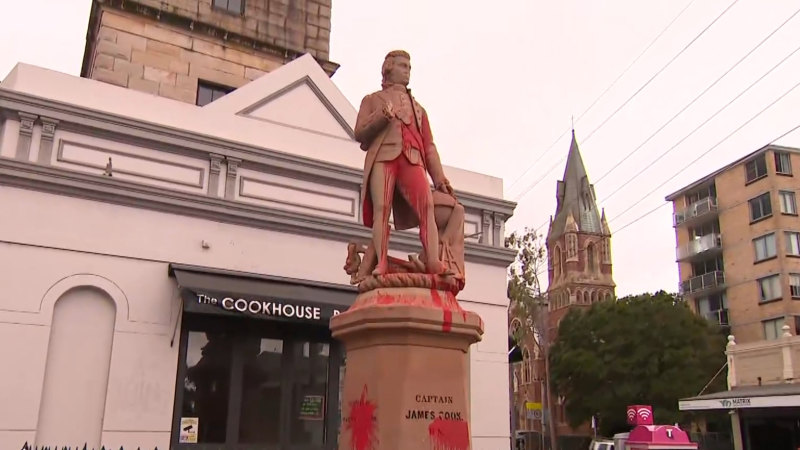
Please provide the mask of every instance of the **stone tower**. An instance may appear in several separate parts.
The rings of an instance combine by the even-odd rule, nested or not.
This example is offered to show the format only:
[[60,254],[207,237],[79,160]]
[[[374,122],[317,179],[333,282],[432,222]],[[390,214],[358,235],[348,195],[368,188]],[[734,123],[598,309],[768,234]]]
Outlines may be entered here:
[[331,22],[331,0],[92,0],[81,76],[202,106],[264,74],[306,53],[311,53],[330,76],[339,66],[328,60]]
[[[550,306],[548,316],[550,336],[554,339],[561,320],[571,308],[585,308],[598,301],[615,297],[615,284],[612,277],[611,234],[604,211],[597,208],[594,186],[590,183],[573,130],[566,166],[562,180],[557,182],[557,204],[555,216],[551,218],[546,242],[548,257],[548,298]],[[568,427],[564,416],[563,401],[559,401],[555,412],[559,435],[579,434],[584,435],[592,431],[587,424],[575,430]]]

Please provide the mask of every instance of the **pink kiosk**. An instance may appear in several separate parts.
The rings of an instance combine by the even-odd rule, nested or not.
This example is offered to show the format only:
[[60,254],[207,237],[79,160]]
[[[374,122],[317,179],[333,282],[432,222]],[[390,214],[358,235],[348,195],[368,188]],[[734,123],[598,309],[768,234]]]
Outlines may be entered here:
[[697,450],[698,445],[690,441],[687,433],[676,426],[670,425],[654,425],[652,407],[648,405],[630,405],[627,410],[627,423],[634,427],[629,433],[621,433],[614,436],[614,450]]

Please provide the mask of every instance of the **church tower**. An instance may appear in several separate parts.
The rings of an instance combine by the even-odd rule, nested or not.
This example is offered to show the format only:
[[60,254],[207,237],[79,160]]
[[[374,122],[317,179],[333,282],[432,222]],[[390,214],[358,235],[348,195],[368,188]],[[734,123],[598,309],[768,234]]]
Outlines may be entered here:
[[[549,302],[548,321],[551,342],[556,336],[559,323],[570,309],[587,307],[596,302],[615,298],[615,284],[612,277],[611,234],[604,211],[597,208],[594,187],[589,180],[573,130],[566,166],[562,180],[557,182],[557,204],[555,216],[551,218],[546,243],[548,258],[548,298]],[[559,435],[586,435],[592,432],[588,423],[574,430],[568,426],[564,412],[563,399],[556,398],[555,416]]]
[[331,24],[331,0],[92,0],[81,76],[156,95],[203,106],[304,54],[311,54],[331,77],[339,65],[328,60]]
[[604,211],[597,208],[594,186],[590,183],[573,130],[566,166],[562,180],[557,182],[557,204],[555,216],[551,218],[546,242],[548,257],[548,297],[550,304],[550,328],[557,328],[559,322],[570,308],[588,306],[596,302],[614,297],[615,284],[612,277],[611,234]]

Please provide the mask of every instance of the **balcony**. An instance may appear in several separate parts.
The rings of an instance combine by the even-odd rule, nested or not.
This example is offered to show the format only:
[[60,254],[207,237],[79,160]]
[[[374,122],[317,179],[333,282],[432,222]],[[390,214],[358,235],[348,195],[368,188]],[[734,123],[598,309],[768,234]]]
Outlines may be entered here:
[[714,217],[718,212],[717,198],[710,196],[697,201],[692,204],[684,210],[674,213],[674,226],[676,227],[697,222],[704,218]]
[[712,233],[692,240],[682,246],[677,247],[676,252],[677,261],[679,262],[686,261],[690,261],[702,257],[716,255],[722,250],[721,234],[717,233]]
[[693,277],[683,281],[680,283],[679,290],[681,295],[691,295],[702,292],[703,293],[709,293],[724,287],[725,282],[724,271],[714,271],[698,276]]

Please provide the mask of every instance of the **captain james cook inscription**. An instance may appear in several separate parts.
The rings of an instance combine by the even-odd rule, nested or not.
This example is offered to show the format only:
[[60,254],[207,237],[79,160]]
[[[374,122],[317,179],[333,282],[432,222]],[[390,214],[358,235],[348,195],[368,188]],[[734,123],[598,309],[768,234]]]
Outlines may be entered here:
[[442,419],[459,421],[463,419],[460,411],[446,410],[446,405],[454,405],[454,400],[453,396],[447,395],[434,395],[416,394],[415,401],[419,406],[415,409],[408,409],[405,414],[405,419],[410,420],[427,420]]

